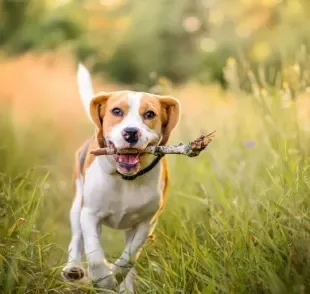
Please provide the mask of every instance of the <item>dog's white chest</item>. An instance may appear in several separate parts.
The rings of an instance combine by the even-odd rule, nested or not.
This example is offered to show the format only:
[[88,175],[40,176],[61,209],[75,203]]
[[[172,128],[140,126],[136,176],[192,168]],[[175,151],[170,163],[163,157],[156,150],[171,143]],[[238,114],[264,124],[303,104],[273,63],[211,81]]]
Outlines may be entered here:
[[108,174],[101,168],[99,161],[95,160],[87,171],[84,189],[84,206],[92,210],[101,220],[103,224],[113,228],[124,229],[131,228],[142,221],[153,216],[160,206],[160,192],[158,189],[158,183],[160,172],[160,166],[158,165],[146,175],[131,181],[127,181],[118,176]]

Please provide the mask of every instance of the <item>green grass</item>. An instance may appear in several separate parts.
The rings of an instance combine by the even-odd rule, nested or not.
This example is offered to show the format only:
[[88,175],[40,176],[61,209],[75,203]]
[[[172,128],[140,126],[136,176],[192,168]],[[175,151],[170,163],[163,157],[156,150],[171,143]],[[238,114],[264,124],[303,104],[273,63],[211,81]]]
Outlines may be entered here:
[[[169,156],[172,179],[168,202],[157,227],[155,243],[147,243],[138,264],[139,280],[139,293],[310,293],[310,217],[309,210],[310,200],[309,155],[310,134],[299,121],[295,104],[283,109],[279,99],[275,96],[256,98],[250,97],[237,99],[227,119],[216,106],[209,110],[209,115],[191,123],[184,119],[179,129],[182,134],[172,140],[187,140],[194,137],[198,124],[203,131],[208,122],[208,132],[216,128],[217,134],[207,151],[196,158],[191,159],[178,156]],[[63,283],[59,272],[66,259],[66,251],[70,237],[68,214],[72,198],[71,176],[72,150],[65,150],[66,141],[58,137],[51,127],[47,133],[39,129],[34,130],[16,125],[9,115],[2,115],[0,121],[1,138],[0,150],[0,293],[72,293],[74,286]],[[105,229],[102,237],[110,259],[121,253],[123,243],[121,233]]]

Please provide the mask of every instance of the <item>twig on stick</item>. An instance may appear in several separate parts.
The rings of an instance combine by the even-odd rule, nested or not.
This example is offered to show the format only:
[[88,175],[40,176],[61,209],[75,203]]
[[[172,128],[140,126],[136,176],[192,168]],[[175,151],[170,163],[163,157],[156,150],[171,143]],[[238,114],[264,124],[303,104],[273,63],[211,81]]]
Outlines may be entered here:
[[201,151],[205,149],[214,138],[215,131],[207,135],[202,135],[195,140],[186,144],[173,145],[155,146],[149,146],[142,150],[132,149],[134,148],[128,149],[123,149],[119,150],[109,147],[96,149],[91,151],[92,154],[97,155],[102,155],[125,154],[133,154],[146,153],[155,155],[174,154],[178,154],[185,155],[190,157],[194,157],[199,155]]

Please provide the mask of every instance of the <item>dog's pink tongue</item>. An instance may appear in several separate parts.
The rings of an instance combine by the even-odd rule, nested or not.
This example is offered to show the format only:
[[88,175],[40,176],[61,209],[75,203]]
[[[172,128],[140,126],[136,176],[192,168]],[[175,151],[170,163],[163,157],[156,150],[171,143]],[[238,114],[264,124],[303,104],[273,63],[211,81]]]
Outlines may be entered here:
[[121,154],[119,157],[119,161],[122,162],[130,164],[137,164],[139,160],[139,158],[137,154]]

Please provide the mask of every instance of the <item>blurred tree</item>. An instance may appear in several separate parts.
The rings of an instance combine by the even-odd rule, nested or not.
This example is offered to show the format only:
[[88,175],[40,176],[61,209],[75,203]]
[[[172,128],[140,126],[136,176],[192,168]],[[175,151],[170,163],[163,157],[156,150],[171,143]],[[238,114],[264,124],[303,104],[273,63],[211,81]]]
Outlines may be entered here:
[[20,1],[0,0],[0,20],[1,18],[0,27],[0,44],[1,46],[5,45],[11,41],[22,29],[30,23],[37,22],[41,20],[44,13],[45,7],[44,3],[33,0],[24,1]]
[[[71,49],[79,61],[88,62],[88,66],[98,73],[108,72],[112,78],[121,82],[133,84],[146,89],[163,76],[175,83],[181,83],[190,79],[197,79],[202,82],[218,81],[224,86],[227,82],[223,72],[227,59],[233,56],[237,61],[236,66],[240,80],[238,84],[248,86],[248,68],[262,72],[262,65],[273,68],[265,71],[262,84],[268,81],[274,82],[278,79],[275,72],[282,71],[287,65],[296,62],[296,52],[301,45],[309,43],[310,29],[310,0],[155,0],[40,0],[0,0],[0,48],[11,54],[19,54],[31,50],[52,50],[59,46]],[[302,59],[298,56],[299,67],[303,70]]]
[[87,29],[84,33],[82,38],[77,47],[77,55],[80,60],[88,59],[90,61],[92,69],[96,72],[100,73],[105,71],[107,62],[113,54],[123,36],[123,33],[128,25],[128,3],[124,0],[105,0],[101,1],[89,0],[78,0],[84,4],[82,4],[83,10],[83,17],[84,23],[87,23]]
[[70,2],[66,5],[55,6],[51,9],[51,1],[23,0],[16,1],[8,0],[0,0],[0,46],[6,50],[10,54],[19,54],[29,50],[40,49],[49,49],[63,45],[63,42],[78,39],[81,35],[83,30],[80,24],[81,20],[77,19],[75,13],[78,8],[74,2]]
[[[233,57],[237,58],[240,79],[240,84],[248,87],[248,70],[250,66],[260,77],[259,82],[261,87],[265,86],[269,81],[273,85],[278,79],[277,73],[281,73],[286,66],[296,62],[296,52],[299,52],[300,47],[304,44],[308,45],[310,33],[310,2],[307,0],[232,0],[219,0],[217,1],[208,0],[204,1],[205,8],[209,10],[209,30],[206,37],[214,41],[213,51],[202,50],[200,55],[203,62],[198,75],[205,75],[209,79],[221,80],[224,82],[222,70],[224,64],[229,57]],[[214,56],[218,60],[214,63]]]
[[160,76],[164,76],[177,83],[184,81],[194,73],[197,62],[196,53],[197,55],[196,44],[197,40],[202,33],[206,31],[205,18],[204,12],[199,5],[199,1],[185,0],[159,0],[155,1],[145,0],[134,0],[130,2],[131,13],[130,11],[131,23],[122,42],[106,65],[111,76],[126,83],[135,83],[150,84],[151,81],[149,77],[151,73]]

